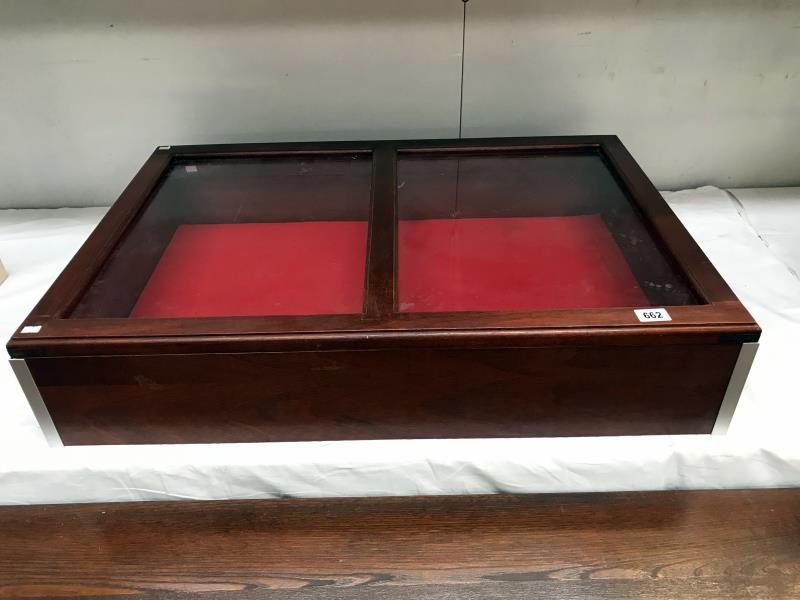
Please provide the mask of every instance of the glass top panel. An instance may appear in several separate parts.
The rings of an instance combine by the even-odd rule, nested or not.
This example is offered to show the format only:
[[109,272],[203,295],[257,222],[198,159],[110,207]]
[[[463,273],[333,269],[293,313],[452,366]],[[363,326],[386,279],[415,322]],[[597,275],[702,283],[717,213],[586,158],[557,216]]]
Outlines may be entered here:
[[487,154],[458,154],[408,153],[398,157],[397,310],[403,312],[507,311],[684,305],[702,302],[649,230],[641,215],[630,201],[598,152],[566,153],[502,152]]
[[71,317],[123,317],[138,318],[355,314],[363,312],[368,220],[371,192],[371,157],[365,153],[256,158],[222,158],[174,162],[154,194],[73,311]]

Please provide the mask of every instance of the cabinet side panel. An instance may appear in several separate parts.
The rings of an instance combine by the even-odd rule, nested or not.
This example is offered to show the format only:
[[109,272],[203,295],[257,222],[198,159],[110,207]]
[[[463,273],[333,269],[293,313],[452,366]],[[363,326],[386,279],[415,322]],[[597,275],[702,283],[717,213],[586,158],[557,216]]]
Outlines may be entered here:
[[739,352],[740,345],[685,345],[681,346],[544,348],[468,350],[411,350],[47,358],[29,359],[29,366],[65,445],[97,444],[187,443],[424,438],[571,436],[710,433]]

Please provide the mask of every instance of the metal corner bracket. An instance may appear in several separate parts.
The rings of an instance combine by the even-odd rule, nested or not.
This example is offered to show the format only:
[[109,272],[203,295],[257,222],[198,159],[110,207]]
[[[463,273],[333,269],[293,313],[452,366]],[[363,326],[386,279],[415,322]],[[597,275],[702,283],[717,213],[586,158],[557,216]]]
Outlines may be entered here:
[[715,424],[712,431],[712,435],[726,435],[756,354],[759,344],[758,342],[747,342],[742,345],[727,387]]
[[52,447],[62,447],[63,443],[35,382],[25,359],[17,359],[11,358],[9,362],[20,384],[39,425],[41,428],[48,443]]

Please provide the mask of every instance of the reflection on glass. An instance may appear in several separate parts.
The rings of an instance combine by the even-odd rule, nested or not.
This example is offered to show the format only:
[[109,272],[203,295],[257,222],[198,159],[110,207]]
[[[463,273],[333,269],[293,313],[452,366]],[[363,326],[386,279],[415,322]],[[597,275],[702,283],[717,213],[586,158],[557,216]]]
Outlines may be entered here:
[[398,310],[408,312],[507,311],[693,304],[699,301],[680,273],[673,268],[598,154],[508,154],[498,155],[437,157],[410,153],[398,161]]
[[133,318],[350,314],[362,313],[370,196],[371,158],[364,155],[335,155],[319,157],[244,159],[220,159],[174,164],[134,225],[129,230],[73,312],[72,317],[129,317]]

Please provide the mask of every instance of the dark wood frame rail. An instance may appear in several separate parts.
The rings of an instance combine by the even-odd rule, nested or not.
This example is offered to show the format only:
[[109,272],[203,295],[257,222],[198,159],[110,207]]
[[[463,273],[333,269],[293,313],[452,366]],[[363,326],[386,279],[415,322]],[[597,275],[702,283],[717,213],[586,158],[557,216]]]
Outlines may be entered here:
[[620,599],[792,599],[800,597],[800,492],[796,489],[772,490],[682,491],[620,493],[193,502],[24,506],[0,508],[0,598],[187,598],[231,600],[328,598],[342,600],[411,598]]

